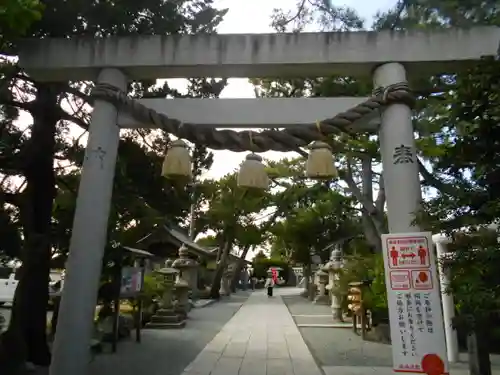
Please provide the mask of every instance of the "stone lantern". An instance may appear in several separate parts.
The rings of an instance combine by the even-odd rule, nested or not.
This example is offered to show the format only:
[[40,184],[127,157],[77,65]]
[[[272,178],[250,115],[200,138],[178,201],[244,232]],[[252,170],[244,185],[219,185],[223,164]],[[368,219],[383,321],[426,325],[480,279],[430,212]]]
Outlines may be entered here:
[[189,299],[189,293],[190,289],[189,278],[191,275],[190,270],[197,266],[198,263],[188,257],[188,251],[186,247],[181,247],[179,250],[179,258],[172,263],[172,267],[179,271],[174,287],[174,295],[176,298],[174,309],[176,313],[186,318],[191,306]]
[[315,304],[328,304],[329,302],[329,298],[327,294],[326,293],[326,286],[328,283],[328,278],[329,274],[322,269],[319,269],[316,273],[318,289],[318,291],[314,301]]
[[173,304],[173,295],[176,278],[179,273],[177,269],[171,267],[172,261],[165,262],[165,267],[155,271],[163,277],[163,284],[164,288],[160,306],[161,306],[152,317],[150,322],[145,326],[148,328],[160,328],[164,329],[175,328],[181,328],[185,326],[185,320],[181,315],[176,313]]
[[339,286],[339,272],[342,267],[342,252],[338,244],[332,251],[330,256],[330,260],[325,267],[328,271],[329,279],[329,284],[327,288],[330,292],[331,300],[331,305],[333,317],[333,320],[337,322],[343,322],[343,316],[342,312],[341,299],[336,292],[336,291]]
[[220,295],[223,296],[230,296],[231,292],[231,283],[234,272],[234,266],[233,264],[229,264],[225,269],[221,280],[221,287],[219,291]]
[[197,298],[198,277],[198,273],[199,263],[195,260],[190,258],[188,248],[183,244],[179,249],[179,257],[174,263],[173,267],[179,269],[181,275],[183,280],[187,282],[188,285],[191,292],[192,298]]

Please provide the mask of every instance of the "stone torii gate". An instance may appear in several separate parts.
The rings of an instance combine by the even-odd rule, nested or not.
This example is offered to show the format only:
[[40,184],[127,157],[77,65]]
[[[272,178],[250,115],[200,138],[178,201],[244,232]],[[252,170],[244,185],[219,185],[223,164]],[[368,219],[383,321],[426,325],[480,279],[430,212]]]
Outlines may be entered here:
[[[325,135],[337,132],[339,127],[348,132],[379,130],[390,229],[391,233],[419,231],[412,223],[414,213],[419,207],[421,194],[410,107],[412,99],[406,85],[407,73],[413,78],[448,72],[453,73],[469,66],[483,56],[496,56],[500,37],[499,29],[492,27],[479,27],[466,30],[451,29],[433,32],[378,32],[224,35],[144,36],[95,39],[58,39],[26,40],[21,50],[19,63],[34,78],[40,81],[92,80],[98,83],[93,93],[95,100],[77,202],[58,329],[53,351],[50,375],[86,375],[89,356],[88,346],[105,242],[120,128],[131,127],[161,127],[180,137],[218,149],[261,152],[269,150],[287,151],[302,147],[321,137],[314,123],[323,117],[321,132]],[[195,77],[279,77],[296,76],[321,77],[335,74],[349,76],[373,76],[374,88],[381,88],[373,98],[305,99],[184,99],[167,100],[157,99],[130,101],[124,94],[129,80]],[[281,131],[248,132],[216,131],[215,127],[286,128]]]

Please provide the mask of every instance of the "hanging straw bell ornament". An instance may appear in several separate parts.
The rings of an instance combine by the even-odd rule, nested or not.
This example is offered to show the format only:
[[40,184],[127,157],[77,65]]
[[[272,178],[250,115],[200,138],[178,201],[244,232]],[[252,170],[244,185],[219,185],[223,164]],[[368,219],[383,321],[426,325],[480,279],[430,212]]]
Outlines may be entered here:
[[269,186],[269,178],[262,162],[262,157],[254,153],[251,153],[246,156],[246,158],[240,166],[237,181],[239,187],[255,189],[259,189],[266,190]]
[[338,176],[338,172],[335,166],[331,147],[327,143],[320,141],[315,141],[309,146],[310,150],[306,165],[306,177],[313,179],[330,179]]
[[189,181],[192,177],[192,168],[191,159],[187,144],[181,140],[174,140],[171,144],[166,154],[162,167],[162,171],[161,175],[166,178]]

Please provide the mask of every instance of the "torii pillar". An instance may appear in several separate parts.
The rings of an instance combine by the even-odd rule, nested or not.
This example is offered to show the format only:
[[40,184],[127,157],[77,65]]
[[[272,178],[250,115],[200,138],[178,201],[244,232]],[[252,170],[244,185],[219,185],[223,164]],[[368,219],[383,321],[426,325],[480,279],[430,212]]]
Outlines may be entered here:
[[[93,332],[93,324],[102,260],[107,238],[108,221],[120,133],[120,129],[117,123],[118,110],[113,104],[96,99],[89,129],[89,136],[82,169],[73,226],[64,288],[67,292],[63,292],[60,305],[58,327],[55,338],[50,374],[59,375],[82,374],[87,368],[90,358],[90,345]],[[126,92],[127,86],[126,76],[118,69],[103,69],[98,76],[98,82],[111,84]]]
[[[398,233],[419,232],[420,228],[413,224],[415,214],[420,208],[422,198],[421,191],[415,141],[411,116],[412,116],[411,108],[405,104],[398,103],[387,106],[381,114],[381,123],[379,133],[379,137],[383,169],[383,175],[386,195],[389,229],[390,233]],[[375,88],[386,87],[390,85],[407,81],[405,67],[399,63],[387,63],[376,68],[373,75],[374,84]]]

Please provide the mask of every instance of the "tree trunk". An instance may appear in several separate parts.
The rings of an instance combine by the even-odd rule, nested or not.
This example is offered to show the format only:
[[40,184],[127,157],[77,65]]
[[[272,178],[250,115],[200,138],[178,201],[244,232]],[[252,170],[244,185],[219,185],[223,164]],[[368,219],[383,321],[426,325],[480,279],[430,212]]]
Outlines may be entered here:
[[474,323],[474,329],[467,335],[467,346],[469,357],[469,373],[472,375],[491,375],[491,364],[489,354],[489,327],[485,327],[478,318]]
[[351,162],[348,158],[347,167],[347,171],[342,175],[350,191],[358,200],[361,204],[363,231],[367,240],[376,253],[381,253],[382,249],[381,238],[381,234],[388,232],[385,224],[385,220],[383,212],[385,203],[385,188],[383,178],[381,175],[379,186],[379,191],[377,199],[373,202],[373,179],[372,160],[368,157],[361,158],[362,166],[362,184],[361,191],[354,180],[351,166]]
[[213,299],[220,299],[220,291],[221,283],[224,272],[225,267],[228,259],[230,250],[233,243],[234,236],[228,235],[224,246],[222,252],[220,259],[217,264],[216,272],[215,272],[210,292],[209,296]]
[[47,237],[30,234],[30,238],[26,239],[21,269],[19,271],[19,283],[16,289],[11,318],[8,329],[16,339],[17,344],[21,343],[23,362],[28,361],[40,366],[48,366],[50,362],[50,354],[47,341],[47,334],[48,281],[50,266],[50,256],[46,257],[47,247]]
[[245,246],[239,259],[234,270],[235,272],[232,279],[231,284],[231,289],[234,291],[232,292],[236,291],[236,287],[238,282],[241,275],[242,270],[244,266],[246,257],[251,246],[247,245],[248,246]]
[[21,208],[21,217],[23,225],[25,243],[21,258],[22,263],[19,282],[15,295],[11,320],[8,330],[15,336],[20,335],[19,339],[23,342],[26,350],[26,360],[40,366],[48,366],[50,362],[50,353],[47,341],[47,309],[49,296],[48,285],[50,271],[51,249],[51,232],[52,206],[56,191],[55,184],[54,161],[56,125],[59,118],[59,108],[57,102],[57,91],[49,84],[37,85],[37,95],[32,113],[34,119],[31,136],[23,162],[24,172],[27,184],[26,189],[23,193],[23,202]]
[[218,241],[219,244],[216,257],[216,262],[218,263],[221,259],[225,244],[224,238],[225,240],[224,234],[223,232]]
[[[373,248],[376,253],[382,253],[381,234],[378,229],[376,221],[378,213],[377,208],[374,204],[374,208],[370,211],[364,206],[362,210],[362,223],[365,235],[367,240]],[[361,159],[362,173],[362,190],[361,192],[366,202],[373,203],[373,181],[372,158],[367,155]]]
[[381,237],[375,225],[373,218],[366,210],[362,209],[362,225],[364,234],[367,241],[371,246],[374,250],[375,253],[382,253]]

